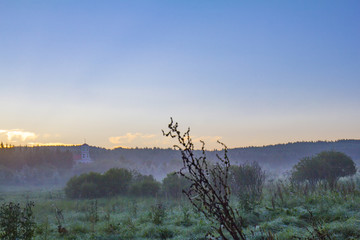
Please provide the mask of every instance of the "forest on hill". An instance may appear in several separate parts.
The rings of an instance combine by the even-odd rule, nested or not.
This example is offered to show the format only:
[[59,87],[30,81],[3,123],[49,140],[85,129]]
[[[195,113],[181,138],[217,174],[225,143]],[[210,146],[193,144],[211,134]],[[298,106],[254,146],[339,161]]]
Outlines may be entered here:
[[[68,146],[6,147],[3,144],[4,148],[0,148],[0,185],[12,183],[17,184],[64,184],[67,180],[73,176],[92,171],[102,173],[114,167],[135,170],[142,174],[148,175],[152,175],[159,180],[163,179],[168,173],[179,170],[182,166],[181,157],[179,152],[170,148],[166,149],[154,148],[139,148],[129,149],[121,148],[109,149],[92,146],[90,148],[90,156],[94,161],[89,164],[76,164],[73,160],[73,155],[80,153],[80,145]],[[312,156],[322,151],[327,151],[332,150],[342,152],[348,155],[358,164],[360,163],[360,140],[340,140],[338,141],[298,142],[294,143],[280,144],[258,147],[249,147],[229,149],[228,155],[233,165],[238,165],[247,162],[258,162],[266,171],[279,174],[291,169],[301,158],[308,156]],[[205,151],[209,161],[216,160],[216,155],[220,151]]]

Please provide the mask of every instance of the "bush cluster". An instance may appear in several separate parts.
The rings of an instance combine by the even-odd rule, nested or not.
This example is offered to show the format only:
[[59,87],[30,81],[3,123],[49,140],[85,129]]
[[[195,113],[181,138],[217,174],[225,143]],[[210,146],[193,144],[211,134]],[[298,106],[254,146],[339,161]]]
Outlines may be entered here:
[[127,195],[129,194],[139,196],[154,196],[160,191],[160,183],[155,180],[151,175],[147,176],[124,169],[120,168],[112,168],[103,174],[92,172],[72,177],[67,183],[65,190],[66,196],[70,198],[94,198],[121,195]]
[[189,181],[175,173],[169,173],[163,180],[162,184],[154,179],[153,175],[143,175],[137,172],[131,171],[121,168],[112,168],[103,174],[92,172],[72,177],[67,183],[65,190],[66,196],[70,198],[90,198],[109,197],[119,195],[128,195],[140,197],[149,196],[156,196],[159,194],[172,198],[181,198],[183,189],[189,188]]
[[343,153],[334,151],[324,151],[312,157],[306,157],[300,160],[293,168],[291,178],[292,182],[301,182],[308,181],[312,186],[320,181],[326,181],[333,189],[338,179],[345,176],[353,175],[356,173],[356,169],[354,161],[350,157]]

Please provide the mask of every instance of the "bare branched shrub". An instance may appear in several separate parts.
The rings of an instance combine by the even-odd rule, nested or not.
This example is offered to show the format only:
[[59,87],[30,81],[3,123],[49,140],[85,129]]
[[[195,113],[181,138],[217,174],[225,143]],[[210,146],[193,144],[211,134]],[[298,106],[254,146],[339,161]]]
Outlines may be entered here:
[[166,134],[163,130],[163,135],[173,138],[177,138],[178,142],[174,147],[180,151],[182,156],[183,168],[177,173],[187,179],[191,184],[188,190],[183,191],[190,201],[193,206],[200,212],[213,224],[213,228],[217,231],[224,240],[230,239],[226,236],[229,234],[233,240],[246,239],[242,227],[242,219],[238,212],[230,206],[230,197],[229,176],[230,162],[227,153],[227,146],[220,142],[224,151],[224,157],[217,155],[218,161],[213,165],[208,164],[203,141],[202,143],[201,154],[195,155],[194,145],[190,136],[190,128],[183,134],[178,129],[178,123],[174,123],[172,119],[168,126],[169,130]]
[[67,234],[67,230],[63,225],[65,222],[63,214],[62,215],[63,209],[60,209],[55,205],[52,206],[55,208],[55,215],[58,225],[58,233],[62,235]]
[[98,221],[99,221],[98,208],[98,203],[96,199],[95,201],[91,201],[89,205],[87,210],[86,217],[91,224],[91,231],[94,232],[95,230],[95,226]]

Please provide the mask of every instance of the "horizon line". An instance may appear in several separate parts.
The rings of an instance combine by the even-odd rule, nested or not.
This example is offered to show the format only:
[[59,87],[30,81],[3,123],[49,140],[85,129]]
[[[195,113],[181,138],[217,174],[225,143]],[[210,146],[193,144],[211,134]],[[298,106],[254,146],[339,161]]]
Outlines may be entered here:
[[[173,149],[175,145],[174,145],[170,147],[155,147],[157,146],[149,147],[135,147],[117,146],[110,148],[87,144],[89,143],[77,144],[68,144],[62,143],[38,144],[14,145],[1,142],[1,146],[9,146],[7,147],[2,147],[4,148],[13,148],[25,147],[29,148],[44,147],[77,147],[86,144],[92,147],[100,148],[109,150],[122,149],[136,150],[137,149],[162,149],[164,150],[169,149]],[[258,148],[275,146],[279,145],[283,145],[301,143],[318,143],[322,142],[327,143],[332,143],[344,141],[360,141],[360,139],[339,139],[335,140],[312,140],[296,141],[284,143],[279,143],[263,145],[258,145],[256,146],[252,145],[241,147],[236,147],[228,148],[229,150],[232,149]],[[204,149],[207,151],[220,151],[217,149],[210,150],[208,149]],[[201,150],[201,148],[197,149],[194,150]],[[222,149],[219,150],[223,150],[223,147]]]

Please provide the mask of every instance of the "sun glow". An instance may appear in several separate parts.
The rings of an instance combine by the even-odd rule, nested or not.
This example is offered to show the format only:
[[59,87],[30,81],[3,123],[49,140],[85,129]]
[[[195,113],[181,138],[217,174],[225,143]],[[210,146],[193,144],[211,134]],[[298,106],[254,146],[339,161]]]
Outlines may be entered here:
[[23,131],[25,130],[19,129],[12,129],[10,130],[0,130],[0,134],[4,134],[7,136],[7,140],[11,142],[15,142],[21,140],[21,141],[32,140],[36,139],[38,136],[33,132]]
[[75,146],[75,144],[69,144],[57,142],[43,143],[35,142],[31,142],[27,144],[30,146]]

